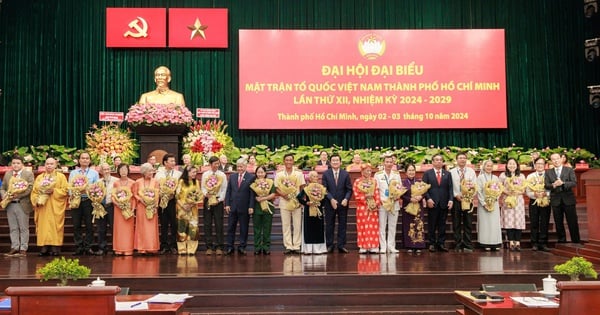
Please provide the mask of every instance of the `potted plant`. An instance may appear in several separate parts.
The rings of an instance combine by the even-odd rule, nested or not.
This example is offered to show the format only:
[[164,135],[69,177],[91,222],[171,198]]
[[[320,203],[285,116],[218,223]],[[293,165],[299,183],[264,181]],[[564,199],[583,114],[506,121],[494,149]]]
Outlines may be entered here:
[[574,257],[564,263],[556,265],[554,266],[554,270],[560,274],[570,275],[570,281],[578,281],[581,274],[587,278],[592,278],[596,279],[598,275],[594,269],[593,264],[582,257]]
[[91,269],[85,266],[80,265],[78,259],[65,259],[65,257],[59,257],[61,258],[56,258],[39,269],[38,272],[42,277],[40,281],[46,281],[50,279],[58,279],[59,281],[58,286],[66,286],[69,279],[76,280],[89,277]]

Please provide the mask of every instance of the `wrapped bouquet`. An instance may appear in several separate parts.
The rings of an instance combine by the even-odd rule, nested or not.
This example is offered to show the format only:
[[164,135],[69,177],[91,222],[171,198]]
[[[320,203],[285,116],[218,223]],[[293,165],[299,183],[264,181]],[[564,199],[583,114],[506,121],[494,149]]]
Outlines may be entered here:
[[200,189],[199,189],[194,186],[194,187],[190,189],[187,193],[185,197],[185,203],[187,204],[196,205],[202,202],[203,196],[203,195]]
[[369,218],[371,213],[378,210],[377,202],[374,198],[375,189],[376,185],[375,181],[372,179],[362,179],[358,185],[358,190],[365,194],[365,199],[367,206],[367,211],[368,213],[367,218]]
[[113,203],[117,205],[121,209],[121,213],[126,221],[134,216],[131,206],[131,201],[132,193],[130,188],[125,186],[120,187],[116,188],[113,194],[112,199]]
[[92,223],[94,223],[95,219],[102,218],[107,214],[106,210],[102,204],[102,202],[106,195],[106,189],[102,181],[101,181],[87,185],[87,194],[92,203],[93,210],[92,211]]
[[317,216],[320,217],[324,214],[320,211],[321,201],[325,198],[326,192],[326,188],[322,185],[318,183],[310,183],[304,188],[304,192],[305,192],[309,199],[308,206],[309,204],[309,216],[313,217]]
[[522,195],[525,191],[526,185],[526,181],[522,178],[518,176],[511,176],[506,179],[506,190],[507,196],[504,201],[507,208],[514,209],[517,205],[517,196]]
[[385,210],[395,215],[396,213],[394,205],[396,201],[400,199],[402,195],[404,195],[408,190],[402,185],[401,181],[395,180],[391,180],[388,186],[388,190],[389,194],[388,199],[385,200],[382,205]]
[[50,195],[49,191],[53,189],[56,182],[56,178],[50,175],[45,175],[43,179],[39,182],[37,189],[39,193],[36,199],[35,204],[37,206],[43,206],[48,200],[50,196]]
[[143,204],[146,208],[146,215],[147,219],[152,219],[157,210],[158,196],[158,192],[156,188],[150,187],[144,187],[140,189],[139,194]]
[[299,187],[297,187],[297,180],[295,176],[282,176],[278,178],[278,183],[277,187],[279,188],[283,195],[287,197],[287,201],[285,210],[292,211],[296,209],[300,206],[299,202],[296,197],[299,192]]
[[475,182],[471,180],[467,179],[462,179],[460,185],[461,194],[462,198],[461,203],[461,209],[469,212],[473,211],[473,207],[472,203],[475,196],[477,192],[477,186]]
[[9,181],[8,186],[8,190],[6,196],[2,200],[0,204],[1,208],[6,208],[10,203],[15,196],[27,190],[29,183],[23,179],[18,177],[12,176]]
[[173,198],[177,185],[176,179],[175,179],[171,177],[167,177],[165,178],[161,178],[159,184],[159,191],[160,199],[159,204],[160,208],[166,208],[168,204],[169,200]]
[[489,180],[485,183],[484,190],[485,195],[484,206],[485,209],[490,212],[494,210],[494,203],[497,202],[499,197],[502,193],[504,189],[503,185],[498,181]]
[[70,208],[78,208],[80,204],[81,200],[81,194],[86,191],[88,183],[88,177],[82,174],[77,174],[70,180],[69,185],[69,191],[70,193],[69,198],[69,202]]
[[541,197],[537,197],[534,202],[534,205],[536,205],[540,207],[546,207],[550,205],[550,201],[546,193],[544,179],[543,177],[539,177],[535,176],[537,177],[532,177],[528,180],[527,185],[536,195],[541,193],[545,194]]
[[223,181],[220,177],[215,174],[212,174],[206,178],[203,184],[207,191],[208,205],[209,206],[217,205],[218,203],[217,194],[218,196],[219,191]]
[[[411,197],[416,197],[423,196],[428,190],[431,186],[431,185],[421,181],[417,181],[412,185],[411,186]],[[410,214],[414,216],[418,215],[421,209],[419,202],[413,202],[411,201],[406,207],[405,211]]]
[[[264,178],[266,179],[258,179],[251,184],[250,187],[256,194],[259,197],[264,197],[268,196],[271,192],[273,185],[273,180]],[[269,214],[273,214],[270,208],[271,202],[267,200],[260,201],[260,206],[263,212],[268,212]]]

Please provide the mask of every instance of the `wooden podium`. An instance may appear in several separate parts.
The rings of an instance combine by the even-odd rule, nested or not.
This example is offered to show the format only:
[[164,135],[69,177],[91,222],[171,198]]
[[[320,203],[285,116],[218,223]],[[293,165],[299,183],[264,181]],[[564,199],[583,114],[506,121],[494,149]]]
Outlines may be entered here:
[[[157,150],[162,150],[175,155],[177,162],[180,158],[180,151],[181,137],[188,127],[184,125],[156,126],[139,125],[132,128],[140,138],[140,147],[141,151],[140,158],[140,162],[144,163],[151,153]],[[161,163],[162,161],[157,156],[157,162]]]
[[592,169],[582,174],[581,179],[585,182],[586,200],[589,243],[585,244],[584,248],[580,248],[576,254],[578,256],[582,256],[596,263],[600,263],[600,229],[596,228],[600,225],[600,169]]

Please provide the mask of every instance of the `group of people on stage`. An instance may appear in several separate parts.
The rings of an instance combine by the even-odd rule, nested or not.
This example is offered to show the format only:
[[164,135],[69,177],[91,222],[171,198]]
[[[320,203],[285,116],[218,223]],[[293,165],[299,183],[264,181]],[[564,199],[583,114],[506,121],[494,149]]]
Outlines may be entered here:
[[[322,158],[315,170],[306,175],[295,167],[294,154],[285,154],[282,167],[271,180],[264,166],[249,165],[247,158],[240,158],[233,167],[223,158],[212,157],[208,160],[209,168],[197,179],[199,168],[184,157],[183,167],[178,167],[174,155],[166,153],[157,171],[151,160],[140,167],[141,178],[134,180],[129,177],[129,166],[118,161],[113,169],[104,162],[97,169],[91,167],[91,156],[85,151],[78,157],[78,167],[70,172],[68,180],[57,168],[57,161],[51,157],[46,160],[44,171],[35,178],[32,172],[24,168],[23,158],[15,155],[11,162],[12,169],[5,174],[1,192],[10,227],[11,249],[5,256],[26,256],[29,239],[29,216],[33,211],[40,256],[59,255],[63,243],[65,211],[69,206],[73,222],[74,255],[104,255],[110,250],[108,236],[112,228],[112,250],[115,255],[150,254],[196,254],[200,237],[199,224],[199,205],[203,204],[205,255],[246,254],[249,225],[251,217],[253,222],[255,255],[270,255],[272,217],[275,209],[274,201],[278,198],[282,225],[284,254],[322,254],[334,252],[348,253],[346,235],[349,202],[353,196],[356,203],[357,244],[360,253],[398,253],[396,239],[398,220],[401,215],[403,247],[415,254],[426,248],[431,252],[448,252],[445,242],[447,215],[451,213],[456,251],[472,252],[473,203],[477,198],[477,241],[486,251],[499,250],[503,242],[502,229],[507,233],[510,251],[521,251],[521,231],[525,229],[525,213],[524,194],[528,195],[533,250],[548,251],[548,228],[551,211],[554,217],[559,242],[567,242],[563,219],[565,215],[572,242],[580,243],[574,193],[576,178],[573,169],[564,165],[559,153],[551,156],[552,168],[546,170],[547,162],[542,157],[534,157],[534,170],[526,178],[521,172],[516,159],[508,159],[505,171],[498,176],[493,174],[493,161],[483,161],[479,175],[467,164],[467,154],[457,153],[455,167],[446,171],[442,154],[433,156],[431,169],[424,172],[421,179],[416,179],[416,165],[405,165],[405,178],[396,169],[396,161],[392,155],[384,155],[380,171],[368,163],[354,161],[349,169],[358,169],[360,176],[352,184],[349,172],[341,166],[341,157],[336,154]],[[90,191],[80,187],[100,183],[105,190],[102,200],[93,200]],[[224,213],[229,215],[226,233],[224,227]],[[102,205],[104,215],[98,215],[98,203]],[[94,247],[94,224],[97,228],[97,241]],[[427,232],[425,228],[425,210],[427,214]],[[338,236],[334,240],[336,220]],[[239,224],[239,242],[235,244]],[[322,172],[321,181],[317,170]]]

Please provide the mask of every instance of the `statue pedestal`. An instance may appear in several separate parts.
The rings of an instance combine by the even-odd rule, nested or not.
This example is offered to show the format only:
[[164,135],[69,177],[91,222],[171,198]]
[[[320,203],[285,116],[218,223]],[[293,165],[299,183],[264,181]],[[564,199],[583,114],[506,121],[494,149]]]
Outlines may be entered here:
[[[140,138],[140,146],[141,150],[140,157],[141,164],[145,162],[151,153],[157,150],[162,150],[175,155],[177,162],[180,158],[180,151],[181,137],[188,128],[184,125],[156,126],[150,126],[140,125],[132,128]],[[157,162],[161,164],[162,157],[157,156]]]

